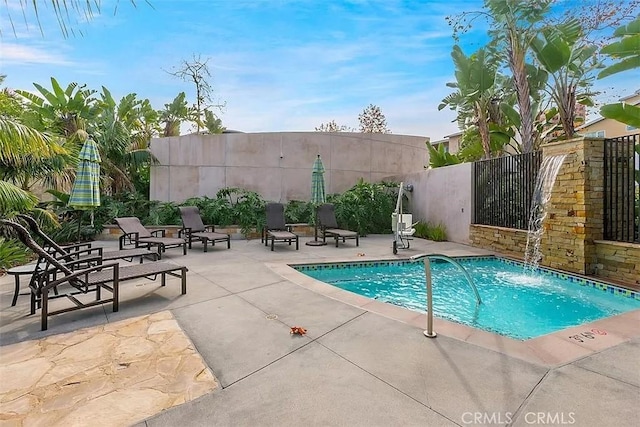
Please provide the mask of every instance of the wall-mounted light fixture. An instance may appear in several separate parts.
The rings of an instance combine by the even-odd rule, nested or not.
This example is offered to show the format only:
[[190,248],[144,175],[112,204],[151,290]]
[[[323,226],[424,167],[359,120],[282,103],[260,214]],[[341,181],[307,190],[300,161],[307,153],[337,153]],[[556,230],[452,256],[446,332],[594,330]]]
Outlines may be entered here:
[[404,190],[408,192],[412,192],[414,188],[412,184],[406,184]]

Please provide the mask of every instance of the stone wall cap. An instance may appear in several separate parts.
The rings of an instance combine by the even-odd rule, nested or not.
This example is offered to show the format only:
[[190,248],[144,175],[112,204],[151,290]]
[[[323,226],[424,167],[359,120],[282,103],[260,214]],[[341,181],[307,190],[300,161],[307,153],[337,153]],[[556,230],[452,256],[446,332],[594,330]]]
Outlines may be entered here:
[[473,227],[483,228],[488,229],[505,230],[506,231],[515,232],[528,233],[528,231],[527,230],[512,228],[505,227],[495,226],[480,224],[469,224]]
[[615,241],[603,240],[594,240],[594,243],[599,244],[604,244],[608,245],[624,247],[629,248],[636,249],[640,250],[640,243],[619,242]]

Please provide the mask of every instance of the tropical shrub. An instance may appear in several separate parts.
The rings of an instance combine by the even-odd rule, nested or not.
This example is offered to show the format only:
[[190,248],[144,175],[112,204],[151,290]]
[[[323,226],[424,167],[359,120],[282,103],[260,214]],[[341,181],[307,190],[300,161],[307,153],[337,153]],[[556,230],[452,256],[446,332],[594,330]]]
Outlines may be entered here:
[[80,218],[73,218],[61,222],[59,227],[44,230],[52,239],[58,243],[63,244],[79,241],[85,241],[92,240],[96,233],[96,229],[90,226],[87,220],[88,214],[84,214],[87,216],[82,221],[82,225],[80,225]]
[[97,232],[101,232],[105,224],[113,224],[113,219],[119,217],[126,217],[131,216],[138,217],[144,223],[154,223],[149,219],[151,212],[160,202],[156,201],[150,201],[144,196],[138,193],[123,192],[112,196],[101,196],[101,205],[94,210],[94,226]]
[[206,196],[201,197],[196,197],[185,200],[180,206],[196,206],[199,210],[201,216],[204,223],[210,225],[226,226],[234,223],[233,211],[228,199],[226,198],[210,198]]
[[313,224],[314,218],[314,207],[313,203],[304,201],[292,200],[285,206],[285,218],[287,223],[302,223]]
[[427,142],[426,145],[429,152],[429,167],[435,168],[457,164],[461,162],[457,155],[452,154],[446,151],[444,145],[441,144],[437,149],[429,142]]
[[157,204],[153,204],[150,208],[148,217],[146,223],[150,225],[181,225],[181,219],[179,211],[175,203],[169,202],[158,202]]
[[218,191],[217,198],[226,198],[231,206],[232,214],[236,224],[240,226],[242,233],[246,234],[253,229],[257,230],[261,230],[265,222],[265,202],[260,195],[255,192],[239,188],[226,188]]
[[[265,200],[255,192],[239,188],[224,188],[217,192],[215,199],[206,196],[190,198],[179,204],[171,202],[150,201],[136,193],[124,193],[114,196],[103,196],[101,206],[94,211],[94,228],[81,226],[81,237],[92,231],[100,233],[105,224],[112,224],[115,217],[132,216],[139,217],[143,224],[152,225],[180,225],[181,221],[178,206],[197,206],[204,223],[220,226],[239,225],[243,234],[262,229],[265,221]],[[331,195],[326,199],[336,207],[336,218],[341,226],[358,231],[363,235],[371,233],[391,233],[391,215],[395,207],[398,184],[386,182],[373,184],[365,182],[361,179],[357,184],[343,194]],[[314,216],[314,206],[311,202],[291,200],[285,207],[285,220],[289,223],[302,223],[313,224]],[[68,235],[72,235],[71,231],[60,231],[61,238]],[[74,223],[77,231],[77,222],[74,218]]]
[[29,257],[29,251],[23,246],[16,241],[12,240],[6,240],[0,237],[0,270],[6,270],[14,266],[26,263]]
[[372,233],[391,233],[391,215],[394,211],[397,194],[398,184],[389,182],[375,183],[367,183],[361,178],[358,183],[341,195],[331,195],[327,200],[335,205],[336,218],[340,226],[351,230],[358,231],[362,236]]

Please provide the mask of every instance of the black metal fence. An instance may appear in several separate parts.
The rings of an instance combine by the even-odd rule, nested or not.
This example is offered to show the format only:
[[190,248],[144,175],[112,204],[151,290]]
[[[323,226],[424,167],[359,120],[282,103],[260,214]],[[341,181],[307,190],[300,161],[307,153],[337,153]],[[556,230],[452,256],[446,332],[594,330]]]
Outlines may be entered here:
[[478,224],[527,230],[532,198],[535,186],[536,176],[540,167],[542,158],[541,151],[474,162],[472,167],[473,211],[472,223]]
[[637,149],[640,139],[640,134],[626,136],[604,140],[604,239],[623,242],[640,242],[640,197],[638,193],[638,183],[640,179],[639,163]]

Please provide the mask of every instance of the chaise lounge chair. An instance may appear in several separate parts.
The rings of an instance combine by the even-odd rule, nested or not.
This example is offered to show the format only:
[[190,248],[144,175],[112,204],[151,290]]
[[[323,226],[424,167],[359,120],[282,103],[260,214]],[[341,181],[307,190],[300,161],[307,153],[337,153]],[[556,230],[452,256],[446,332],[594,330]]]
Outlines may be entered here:
[[262,241],[265,242],[265,246],[269,246],[269,240],[271,240],[271,251],[274,251],[274,244],[276,241],[283,242],[288,242],[290,246],[294,240],[296,244],[296,250],[299,250],[299,237],[288,229],[285,223],[284,206],[280,203],[268,203],[266,206],[266,224],[262,232]]
[[135,248],[157,246],[158,258],[161,259],[163,253],[167,248],[178,247],[183,247],[183,255],[187,255],[187,241],[182,238],[175,238],[165,237],[165,230],[156,230],[152,232],[145,228],[137,217],[123,217],[114,219],[124,234],[119,239],[119,249],[122,251],[127,244],[134,244]]
[[322,204],[317,209],[317,218],[320,228],[322,234],[323,242],[326,242],[326,237],[331,236],[335,238],[335,244],[337,248],[340,237],[344,243],[348,239],[356,239],[356,246],[359,246],[359,236],[358,232],[338,228],[337,221],[335,215],[335,209],[333,204]]
[[216,242],[227,241],[227,248],[230,249],[230,234],[216,233],[213,225],[205,226],[200,215],[198,208],[194,206],[188,206],[186,207],[179,207],[182,220],[183,226],[179,233],[179,236],[185,236],[188,240],[189,249],[192,249],[192,240],[194,239],[202,241],[204,246],[204,252],[208,252],[208,242],[211,241],[214,246]]
[[[115,313],[119,308],[119,286],[120,282],[144,277],[148,278],[161,276],[161,286],[166,286],[166,275],[181,278],[181,293],[186,295],[186,279],[187,267],[163,262],[155,262],[121,267],[117,262],[102,264],[99,258],[94,259],[98,264],[90,267],[76,270],[71,269],[74,262],[64,262],[54,257],[40,246],[23,226],[15,222],[2,219],[0,224],[11,227],[23,244],[29,248],[39,257],[37,265],[29,285],[31,292],[31,314],[35,314],[36,306],[41,306],[41,329],[46,330],[48,326],[48,317],[54,315],[111,302]],[[62,308],[54,311],[49,311],[49,300],[57,299],[65,297],[74,303],[73,307]],[[49,296],[49,290],[56,288],[66,283],[72,287],[70,291],[53,296]],[[76,296],[95,292],[95,300],[88,302],[82,302]],[[111,298],[102,298],[102,289],[111,292]]]
[[99,256],[103,261],[112,261],[120,259],[131,261],[135,258],[139,258],[140,263],[143,263],[144,258],[148,258],[154,261],[158,259],[157,253],[152,252],[145,248],[137,248],[103,252],[103,248],[99,247],[95,248],[91,247],[91,242],[61,246],[56,242],[42,230],[35,219],[30,216],[23,214],[18,214],[17,217],[25,223],[28,227],[32,236],[37,236],[42,240],[44,249],[51,253],[55,257],[67,261],[77,261],[80,259],[79,254],[84,253],[90,257]]

